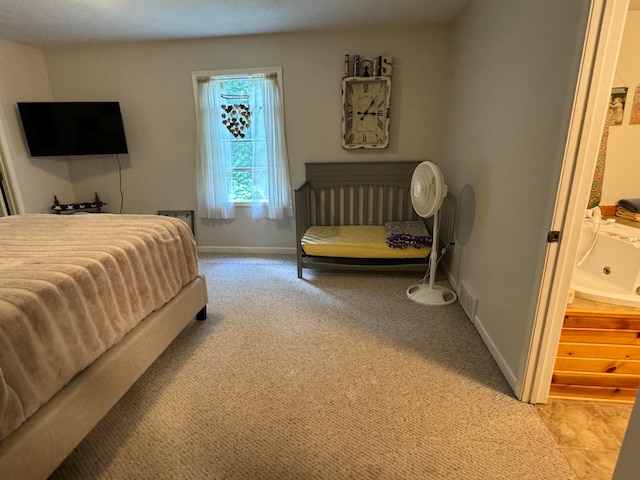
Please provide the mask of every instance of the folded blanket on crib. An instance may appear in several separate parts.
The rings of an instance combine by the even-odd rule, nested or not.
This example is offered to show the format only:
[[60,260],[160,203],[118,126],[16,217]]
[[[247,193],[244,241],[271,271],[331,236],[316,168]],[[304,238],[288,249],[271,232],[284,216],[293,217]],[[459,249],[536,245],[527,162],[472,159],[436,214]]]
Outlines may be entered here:
[[635,213],[624,208],[620,207],[618,207],[616,211],[615,215],[619,217],[635,221],[640,221],[640,213]]
[[633,213],[640,213],[640,198],[636,198],[632,199],[622,199],[618,201],[618,206],[623,208]]
[[392,248],[397,248],[402,249],[410,247],[420,248],[431,247],[432,243],[432,238],[425,225],[422,221],[401,221],[397,222],[385,222],[386,243]]

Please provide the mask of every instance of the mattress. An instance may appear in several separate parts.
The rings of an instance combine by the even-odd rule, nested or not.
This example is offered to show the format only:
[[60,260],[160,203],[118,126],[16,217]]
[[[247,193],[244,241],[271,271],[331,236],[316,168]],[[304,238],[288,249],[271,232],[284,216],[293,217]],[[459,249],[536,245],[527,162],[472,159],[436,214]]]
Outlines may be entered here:
[[387,234],[384,226],[366,225],[351,225],[347,226],[313,226],[308,229],[301,240],[302,250],[307,256],[313,256],[353,258],[388,259],[399,259],[426,258],[430,253],[431,247],[417,248],[413,247],[403,248],[392,248],[388,246],[386,240]]
[[179,219],[153,215],[116,215],[110,214],[48,215],[20,215],[0,218],[0,440],[6,437],[66,385],[73,377],[121,339],[136,325],[152,312],[160,308],[197,276],[197,257],[195,241],[188,225]]

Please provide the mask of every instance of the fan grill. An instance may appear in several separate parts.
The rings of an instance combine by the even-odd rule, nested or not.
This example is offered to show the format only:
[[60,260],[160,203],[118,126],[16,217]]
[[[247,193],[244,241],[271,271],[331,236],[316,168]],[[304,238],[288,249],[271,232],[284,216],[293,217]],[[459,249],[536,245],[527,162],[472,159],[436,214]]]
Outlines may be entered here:
[[425,161],[418,165],[412,176],[411,185],[411,198],[412,204],[415,210],[421,217],[426,218],[433,216],[439,209],[446,194],[446,187],[443,176],[439,168],[431,162]]

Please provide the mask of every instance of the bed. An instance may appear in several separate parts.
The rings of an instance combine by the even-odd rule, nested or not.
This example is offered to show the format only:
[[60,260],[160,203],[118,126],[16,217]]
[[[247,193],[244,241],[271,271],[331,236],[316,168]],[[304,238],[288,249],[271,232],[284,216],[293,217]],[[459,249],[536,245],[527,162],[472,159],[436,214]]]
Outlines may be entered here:
[[430,247],[422,245],[418,247],[392,248],[387,243],[389,223],[406,222],[417,223],[422,221],[412,208],[410,197],[411,176],[419,162],[384,161],[380,162],[305,163],[305,182],[294,191],[294,206],[296,222],[296,249],[298,278],[303,278],[303,268],[323,270],[365,270],[426,271]]
[[179,219],[153,215],[84,214],[80,215],[19,215],[0,218],[0,470],[2,478],[21,479],[46,478],[66,457],[193,318],[205,320],[207,297],[205,278],[199,275],[195,241],[188,225]]

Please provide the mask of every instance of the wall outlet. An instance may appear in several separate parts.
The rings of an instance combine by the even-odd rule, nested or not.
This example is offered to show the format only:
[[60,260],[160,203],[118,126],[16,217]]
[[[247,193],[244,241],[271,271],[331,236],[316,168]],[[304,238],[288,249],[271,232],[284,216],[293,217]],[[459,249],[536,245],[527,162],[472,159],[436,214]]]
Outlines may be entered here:
[[462,307],[472,323],[474,322],[475,317],[477,313],[478,303],[478,298],[477,296],[464,280],[461,280],[459,284],[460,286],[458,294],[459,300]]

